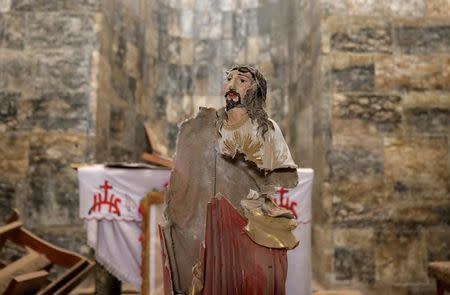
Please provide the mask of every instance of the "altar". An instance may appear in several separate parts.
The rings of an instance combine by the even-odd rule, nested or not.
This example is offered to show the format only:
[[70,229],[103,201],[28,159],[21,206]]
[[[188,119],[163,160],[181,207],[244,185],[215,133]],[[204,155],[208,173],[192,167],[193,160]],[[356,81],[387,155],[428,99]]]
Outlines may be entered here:
[[[78,168],[78,173],[80,197],[80,216],[83,220],[87,233],[88,245],[95,250],[95,259],[101,264],[112,274],[120,280],[131,284],[138,290],[146,290],[147,294],[162,294],[162,269],[160,240],[158,235],[157,226],[162,220],[163,204],[152,204],[143,216],[140,203],[149,192],[163,192],[169,183],[170,170],[162,168],[150,168],[140,165],[118,166],[108,167],[104,165],[89,165]],[[286,286],[286,294],[294,294],[307,295],[311,294],[311,196],[313,177],[313,169],[298,169],[299,183],[297,187],[289,190],[280,187],[274,200],[278,205],[291,210],[295,215],[299,224],[294,233],[300,242],[298,247],[288,252],[288,272]],[[146,224],[145,232],[142,231],[143,218]],[[143,251],[142,245],[145,240],[145,246]],[[142,256],[145,260],[142,264]]]

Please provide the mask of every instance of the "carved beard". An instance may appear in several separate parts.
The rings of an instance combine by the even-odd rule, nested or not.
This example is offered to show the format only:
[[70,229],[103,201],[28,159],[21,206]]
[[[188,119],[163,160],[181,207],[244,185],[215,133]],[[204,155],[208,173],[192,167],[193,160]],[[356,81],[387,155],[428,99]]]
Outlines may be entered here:
[[230,99],[226,99],[226,111],[228,111],[236,107],[243,107],[242,103],[241,105],[241,100],[239,97],[238,101],[234,101]]
[[[228,111],[236,107],[243,107],[242,102],[241,104],[241,99],[240,94],[232,90],[230,90],[225,94],[226,100],[226,111]],[[228,94],[229,94],[231,93],[235,94],[238,98],[238,100],[236,101],[227,98]]]

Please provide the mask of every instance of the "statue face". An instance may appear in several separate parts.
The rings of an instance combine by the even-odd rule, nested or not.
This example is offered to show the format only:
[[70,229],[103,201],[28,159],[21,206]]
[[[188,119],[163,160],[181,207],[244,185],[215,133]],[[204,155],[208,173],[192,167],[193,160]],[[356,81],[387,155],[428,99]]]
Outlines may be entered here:
[[224,95],[226,99],[227,106],[227,110],[237,106],[237,105],[241,104],[241,99],[243,99],[248,91],[251,87],[254,81],[250,72],[243,73],[237,70],[234,70],[229,72],[224,82]]

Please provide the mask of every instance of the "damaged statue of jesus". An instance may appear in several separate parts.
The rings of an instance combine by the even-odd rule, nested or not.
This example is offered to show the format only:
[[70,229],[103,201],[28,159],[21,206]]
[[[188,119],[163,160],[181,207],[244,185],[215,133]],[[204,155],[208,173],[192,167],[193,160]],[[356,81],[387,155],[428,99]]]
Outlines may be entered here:
[[298,242],[291,232],[297,225],[292,212],[276,206],[272,199],[278,187],[292,188],[298,184],[298,178],[295,164],[279,127],[264,111],[268,83],[258,70],[250,66],[234,66],[228,71],[224,84],[225,107],[218,110],[211,108],[201,108],[196,116],[183,122],[180,126],[174,163],[166,198],[165,223],[161,229],[165,264],[165,294],[285,294],[285,285],[287,270],[287,250],[296,247]]

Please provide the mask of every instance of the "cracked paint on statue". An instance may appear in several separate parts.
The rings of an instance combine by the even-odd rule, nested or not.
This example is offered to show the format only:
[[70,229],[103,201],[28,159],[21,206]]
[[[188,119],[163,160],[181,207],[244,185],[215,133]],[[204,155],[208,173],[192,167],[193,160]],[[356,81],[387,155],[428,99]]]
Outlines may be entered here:
[[[297,167],[293,161],[280,129],[276,123],[270,119],[264,109],[267,90],[266,80],[259,71],[249,66],[238,66],[228,70],[224,83],[224,107],[218,110],[211,108],[201,108],[196,116],[183,122],[180,127],[170,184],[166,197],[166,220],[162,232],[165,246],[164,252],[169,263],[172,292],[188,295],[190,289],[195,294],[202,294],[206,290],[214,294],[221,288],[230,288],[238,285],[244,293],[250,290],[250,286],[243,283],[255,280],[260,283],[261,294],[284,294],[284,284],[287,267],[286,250],[295,247],[298,243],[290,232],[296,226],[293,213],[289,210],[277,207],[271,199],[278,187],[292,188],[298,184]],[[210,255],[226,255],[233,252],[238,258],[231,267],[231,260],[225,260],[219,265],[211,264],[214,260]],[[211,273],[239,273],[239,276],[228,277],[220,282],[211,282]],[[223,245],[246,245],[242,248],[215,249],[217,240],[226,239]],[[244,262],[248,255],[246,251],[259,254],[260,259]],[[235,223],[216,217],[225,212],[229,212],[224,215],[236,219]],[[274,277],[266,271],[277,268],[279,273]],[[256,267],[263,270],[257,274],[248,272]],[[216,236],[222,227],[228,231]],[[242,232],[244,235],[228,235],[233,232]],[[268,286],[277,286],[276,292]],[[268,234],[274,238],[267,239]],[[226,198],[226,202],[219,201]]]

